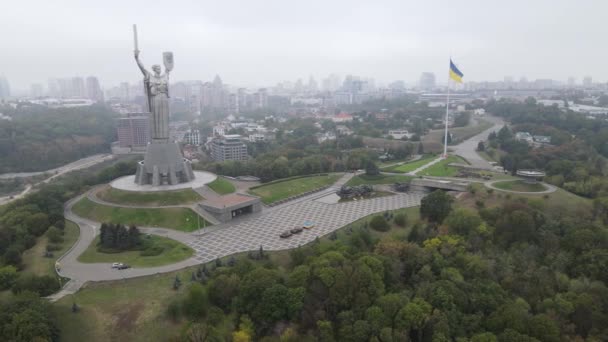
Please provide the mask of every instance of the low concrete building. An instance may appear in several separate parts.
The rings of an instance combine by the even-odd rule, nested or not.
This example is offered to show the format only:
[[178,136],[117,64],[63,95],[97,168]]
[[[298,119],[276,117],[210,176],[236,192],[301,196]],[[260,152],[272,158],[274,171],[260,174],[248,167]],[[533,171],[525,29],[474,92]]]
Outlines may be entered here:
[[206,200],[199,204],[201,207],[212,215],[218,220],[222,222],[227,222],[235,218],[248,214],[260,212],[262,209],[262,204],[259,197],[244,194],[236,193],[217,197],[211,200]]

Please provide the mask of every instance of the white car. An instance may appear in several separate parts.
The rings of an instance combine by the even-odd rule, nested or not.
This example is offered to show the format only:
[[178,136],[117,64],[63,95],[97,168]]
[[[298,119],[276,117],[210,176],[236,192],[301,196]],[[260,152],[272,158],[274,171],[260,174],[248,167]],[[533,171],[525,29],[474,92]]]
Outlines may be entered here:
[[112,263],[112,266],[110,267],[114,268],[118,268],[123,264],[119,263]]

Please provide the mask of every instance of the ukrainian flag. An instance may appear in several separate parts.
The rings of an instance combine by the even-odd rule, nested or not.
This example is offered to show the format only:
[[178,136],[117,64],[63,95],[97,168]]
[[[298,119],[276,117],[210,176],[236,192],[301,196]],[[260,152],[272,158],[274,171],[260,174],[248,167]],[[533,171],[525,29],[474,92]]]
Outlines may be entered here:
[[456,82],[461,83],[462,83],[462,77],[464,76],[463,74],[456,66],[452,61],[450,58],[450,67],[449,74],[450,78]]

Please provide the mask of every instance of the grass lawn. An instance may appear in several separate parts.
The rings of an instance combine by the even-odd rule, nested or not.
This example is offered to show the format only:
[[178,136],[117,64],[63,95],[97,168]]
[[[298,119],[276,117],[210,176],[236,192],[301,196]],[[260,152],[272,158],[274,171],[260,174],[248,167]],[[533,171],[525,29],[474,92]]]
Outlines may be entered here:
[[273,182],[249,189],[249,192],[254,195],[260,196],[265,204],[269,204],[283,199],[304,193],[321,187],[328,186],[336,182],[342,176],[338,174],[330,174],[319,176],[301,177],[284,181]]
[[[449,130],[453,135],[453,140],[452,144],[458,143],[480,133],[493,126],[494,125],[490,122],[482,119],[478,119],[479,123],[476,125],[469,125],[465,127],[461,127],[453,128]],[[471,122],[475,119],[471,118]]]
[[22,272],[34,274],[39,276],[48,275],[55,276],[55,261],[61,256],[75,243],[79,236],[79,229],[77,225],[70,221],[66,221],[63,237],[64,241],[58,245],[60,249],[52,252],[54,257],[48,258],[44,256],[48,242],[48,238],[44,235],[38,238],[36,244],[31,248],[24,252],[22,256],[22,261],[24,268]]
[[[468,192],[462,195],[455,203],[456,206],[460,206],[472,208],[476,208],[476,201],[483,203],[484,207],[489,208],[499,206],[507,200],[523,200],[535,205],[544,211],[553,212],[556,216],[565,213],[581,215],[581,216],[590,215],[593,206],[591,199],[581,197],[559,188],[555,192],[548,194],[540,194],[532,193],[526,194],[506,193],[486,188],[481,184],[475,184],[476,191],[474,195]],[[489,189],[491,193],[487,193]]]
[[431,176],[448,177],[452,177],[458,174],[458,169],[455,167],[448,166],[448,164],[453,163],[462,163],[467,164],[465,160],[457,156],[449,156],[449,157],[421,171],[416,174],[419,176]]
[[397,165],[382,169],[382,171],[388,172],[401,173],[407,173],[412,171],[426,164],[438,156],[434,155],[424,155],[421,159],[400,165]]
[[493,186],[500,189],[512,191],[531,192],[541,192],[547,190],[547,188],[543,184],[539,183],[527,183],[521,180],[511,180],[509,181],[504,181],[498,182],[493,184]]
[[191,189],[157,192],[139,192],[119,190],[108,186],[107,188],[97,193],[97,196],[101,199],[108,202],[119,204],[154,206],[161,206],[187,204],[195,203],[202,200],[202,198],[198,193]]
[[[165,313],[171,299],[186,292],[187,286],[183,286],[177,291],[172,289],[173,280],[177,274],[184,284],[188,284],[191,272],[187,269],[182,271],[111,282],[100,282],[89,284],[74,295],[65,297],[52,305],[54,315],[59,327],[62,341],[73,342],[81,341],[86,337],[87,342],[116,341],[168,341],[179,334],[182,324],[174,323],[167,319]],[[80,308],[80,312],[72,313],[71,308],[74,301]]]
[[91,244],[78,258],[79,261],[85,263],[109,263],[118,262],[125,263],[133,267],[152,267],[165,265],[175,263],[191,257],[194,251],[190,248],[177,241],[160,236],[152,235],[148,237],[142,234],[142,239],[148,248],[159,247],[163,249],[161,254],[153,256],[142,256],[140,250],[126,251],[118,253],[105,253],[97,251],[97,245],[100,241],[98,236]]
[[[198,229],[198,216],[195,212],[188,208],[124,208],[101,205],[93,202],[85,197],[73,206],[73,211],[78,215],[98,222],[119,223],[126,225],[132,225],[150,227],[161,227],[190,232]],[[211,224],[207,222],[200,216],[200,225],[210,226]]]
[[234,185],[229,181],[221,177],[217,177],[214,181],[206,185],[210,188],[217,193],[222,195],[231,193],[235,192],[236,189]]
[[361,174],[350,179],[346,184],[350,186],[356,186],[366,184],[370,185],[387,184],[393,184],[397,182],[401,182],[401,183],[410,181],[414,177],[402,175],[384,175],[382,174],[373,176],[369,176],[364,174]]

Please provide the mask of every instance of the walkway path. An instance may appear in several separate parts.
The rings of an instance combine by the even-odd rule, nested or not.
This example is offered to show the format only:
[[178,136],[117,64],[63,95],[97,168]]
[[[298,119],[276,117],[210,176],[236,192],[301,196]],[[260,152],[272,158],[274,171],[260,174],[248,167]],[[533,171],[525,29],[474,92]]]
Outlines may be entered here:
[[55,178],[72,171],[83,169],[114,158],[114,155],[102,154],[92,156],[87,157],[52,170],[37,172],[8,173],[0,175],[0,179],[6,179],[30,177],[47,173],[49,173],[49,177],[32,185],[28,185],[21,193],[11,196],[0,197],[0,206],[11,202],[23,197],[32,190],[33,187],[39,184],[47,183]]
[[555,192],[557,189],[557,187],[553,185],[546,183],[542,182],[541,184],[545,186],[546,190],[543,191],[533,192],[518,191],[502,189],[495,186],[494,185],[495,183],[508,181],[510,180],[492,180],[494,181],[489,181],[484,183],[485,186],[489,188],[494,190],[499,191],[518,194],[525,194],[534,195],[547,194]]
[[420,172],[429,167],[445,159],[440,156],[430,161],[429,163],[425,164],[410,172],[406,173],[406,175],[413,176],[414,176],[419,172]]

